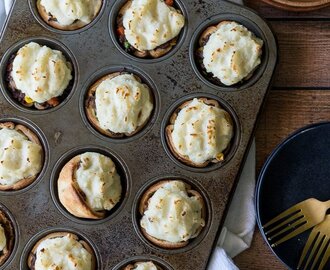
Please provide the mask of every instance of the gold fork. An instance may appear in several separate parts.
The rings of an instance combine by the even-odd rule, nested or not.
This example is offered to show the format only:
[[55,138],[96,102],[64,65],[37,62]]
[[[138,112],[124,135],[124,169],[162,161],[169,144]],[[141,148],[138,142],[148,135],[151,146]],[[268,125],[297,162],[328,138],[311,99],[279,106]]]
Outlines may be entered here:
[[[320,258],[322,259],[319,265],[318,270],[323,269],[327,262],[330,256],[330,248],[329,244],[330,240],[330,215],[327,215],[323,222],[315,226],[310,234],[308,239],[306,243],[300,258],[297,269],[301,269],[301,268],[305,262],[304,270],[308,269],[313,270]],[[306,257],[308,250],[310,252],[308,257],[306,261]],[[312,260],[313,260],[311,267],[307,267],[311,264]]]
[[322,202],[314,198],[310,198],[291,207],[272,219],[263,226],[264,231],[266,236],[270,243],[273,241],[276,241],[270,246],[274,247],[288,240],[305,231],[322,222],[325,218],[326,212],[330,207],[330,201]]

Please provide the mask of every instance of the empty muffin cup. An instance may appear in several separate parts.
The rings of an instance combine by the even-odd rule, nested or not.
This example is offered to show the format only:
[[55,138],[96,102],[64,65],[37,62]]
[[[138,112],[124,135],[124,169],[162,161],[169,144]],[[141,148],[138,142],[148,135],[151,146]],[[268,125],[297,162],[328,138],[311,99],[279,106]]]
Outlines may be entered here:
[[192,38],[190,45],[190,59],[194,70],[198,77],[207,85],[221,91],[228,91],[245,89],[256,83],[263,73],[267,65],[268,59],[268,46],[267,41],[263,32],[254,22],[243,16],[235,14],[219,14],[208,19],[197,28]]
[[6,99],[14,106],[24,112],[33,113],[49,112],[57,109],[65,104],[72,95],[78,80],[78,67],[75,58],[69,49],[59,42],[53,39],[46,37],[34,37],[25,39],[15,44],[7,50],[2,59],[1,64],[1,76],[0,80],[1,88]]

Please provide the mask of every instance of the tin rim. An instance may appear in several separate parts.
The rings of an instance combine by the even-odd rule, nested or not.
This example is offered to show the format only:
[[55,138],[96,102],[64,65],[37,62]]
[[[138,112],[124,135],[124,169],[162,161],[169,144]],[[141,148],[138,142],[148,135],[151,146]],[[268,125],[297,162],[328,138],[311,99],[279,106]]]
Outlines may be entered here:
[[[84,85],[79,98],[79,104],[80,114],[82,118],[84,123],[93,134],[102,139],[107,140],[114,143],[125,143],[133,141],[139,139],[150,131],[156,122],[158,118],[160,107],[160,95],[158,89],[156,85],[149,75],[144,72],[138,68],[134,66],[108,66],[102,68],[91,75],[88,79]],[[154,106],[153,110],[147,122],[141,129],[141,130],[131,136],[126,136],[119,138],[112,138],[105,135],[96,130],[96,128],[91,124],[86,115],[85,106],[85,98],[88,91],[91,85],[101,78],[109,74],[116,72],[122,72],[120,71],[128,72],[139,77],[142,81],[144,83],[149,87],[150,91],[153,96]]]
[[180,32],[178,36],[178,41],[176,45],[169,52],[162,56],[158,58],[149,59],[141,58],[135,56],[125,51],[119,42],[116,33],[116,23],[117,15],[120,9],[128,0],[118,0],[112,8],[109,16],[108,27],[111,38],[117,49],[125,56],[135,61],[142,63],[154,63],[163,61],[173,56],[182,46],[185,41],[187,35],[188,29],[188,14],[186,10],[184,3],[180,0],[175,0],[176,8],[179,9],[185,18],[185,24],[183,28]]
[[83,233],[75,229],[68,228],[64,227],[54,227],[52,228],[47,228],[36,234],[27,242],[21,254],[20,261],[20,270],[30,270],[30,269],[27,264],[27,260],[30,252],[34,246],[37,242],[37,241],[46,236],[49,234],[57,232],[66,232],[71,233],[76,235],[81,239],[85,241],[91,248],[93,251],[95,257],[96,263],[96,269],[102,269],[102,262],[101,258],[100,253],[96,245]]
[[[174,254],[183,253],[188,251],[198,246],[206,236],[210,228],[212,217],[212,211],[210,201],[206,191],[198,182],[189,178],[185,177],[181,175],[167,175],[163,176],[156,177],[146,182],[140,189],[137,193],[134,200],[132,210],[132,219],[135,232],[143,243],[158,252],[168,254]],[[203,199],[205,207],[205,225],[197,237],[190,239],[188,244],[182,248],[172,249],[168,249],[160,247],[155,244],[151,242],[143,235],[139,222],[141,218],[141,214],[139,212],[139,203],[144,193],[148,188],[154,184],[164,180],[179,180],[190,185],[192,189],[198,191],[201,195]]]
[[[122,158],[116,153],[104,147],[91,145],[89,146],[84,146],[75,148],[70,150],[61,156],[54,166],[51,174],[50,187],[50,191],[52,199],[56,207],[61,213],[63,215],[74,222],[81,224],[90,225],[95,225],[100,224],[114,220],[123,210],[128,200],[131,188],[131,180],[130,173],[128,167]],[[110,158],[114,163],[118,174],[119,174],[122,187],[122,192],[120,200],[109,212],[108,210],[105,217],[101,219],[93,219],[81,218],[77,217],[72,214],[63,206],[58,197],[57,180],[61,170],[66,163],[73,157],[87,152],[94,152],[102,154]]]
[[70,35],[71,34],[77,34],[87,30],[97,23],[99,21],[103,14],[106,6],[106,0],[102,0],[102,4],[100,9],[97,15],[93,18],[91,22],[84,26],[80,28],[73,30],[63,30],[55,28],[45,22],[41,17],[37,9],[37,8],[36,4],[37,0],[30,0],[28,1],[30,10],[33,16],[36,20],[41,25],[48,30],[60,34]]
[[[223,167],[230,162],[230,161],[234,156],[238,148],[241,138],[241,128],[239,120],[237,115],[233,108],[225,101],[217,96],[211,94],[203,93],[198,93],[187,95],[182,97],[172,104],[166,112],[161,125],[161,139],[163,147],[166,153],[173,162],[180,167],[186,170],[196,172],[208,172],[219,169]],[[225,157],[223,161],[216,163],[211,163],[205,167],[200,168],[191,166],[188,165],[176,158],[172,151],[170,150],[169,143],[165,135],[167,127],[170,121],[171,116],[177,109],[183,103],[195,98],[206,98],[216,100],[220,105],[222,109],[229,113],[233,121],[234,135],[231,141],[229,150]]]
[[[47,37],[37,36],[35,37],[30,37],[22,40],[14,44],[9,48],[8,48],[3,57],[0,64],[0,82],[1,90],[7,101],[13,106],[19,110],[25,113],[36,114],[44,114],[52,112],[57,110],[66,104],[72,97],[77,87],[79,76],[79,71],[77,62],[76,58],[70,49],[60,42],[54,39]],[[7,72],[6,69],[9,61],[12,55],[16,54],[19,49],[31,42],[35,42],[40,45],[44,45],[52,49],[58,50],[62,52],[68,62],[69,61],[72,65],[72,77],[73,77],[72,81],[73,83],[70,91],[63,101],[57,106],[49,109],[42,110],[32,109],[25,107],[12,97],[11,93],[8,89],[5,77]]]
[[[192,37],[189,48],[189,52],[190,62],[192,66],[194,71],[200,80],[205,84],[210,87],[217,90],[226,91],[234,91],[247,89],[257,83],[264,73],[268,63],[269,55],[269,48],[266,36],[259,26],[250,19],[242,15],[227,13],[225,14],[219,14],[211,17],[207,19],[202,23],[198,27],[195,31]],[[198,44],[201,33],[208,27],[213,25],[217,25],[220,21],[234,21],[246,27],[246,28],[264,41],[262,49],[261,62],[253,72],[252,76],[246,80],[243,79],[242,81],[230,86],[227,86],[223,84],[217,84],[213,82],[206,78],[199,64],[196,60],[196,56],[195,53],[199,46]]]
[[20,124],[25,126],[29,128],[38,138],[41,144],[43,151],[43,165],[37,177],[32,183],[21,189],[12,191],[0,191],[0,195],[9,195],[9,196],[13,195],[17,195],[26,192],[39,183],[44,176],[49,166],[49,162],[50,150],[48,142],[44,134],[41,130],[36,124],[29,120],[25,118],[14,116],[10,117],[8,117],[0,118],[0,122],[12,122],[16,124]]

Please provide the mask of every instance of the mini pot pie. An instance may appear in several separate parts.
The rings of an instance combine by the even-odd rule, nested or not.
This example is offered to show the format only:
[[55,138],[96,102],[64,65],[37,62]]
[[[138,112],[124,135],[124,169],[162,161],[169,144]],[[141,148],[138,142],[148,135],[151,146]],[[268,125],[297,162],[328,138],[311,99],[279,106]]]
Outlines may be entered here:
[[154,244],[160,247],[168,249],[174,249],[186,246],[190,240],[198,236],[205,225],[206,211],[204,201],[200,193],[195,190],[192,190],[190,185],[178,180],[164,180],[152,185],[143,195],[139,204],[139,211],[142,217],[140,221],[140,224],[143,235]]
[[0,190],[19,190],[31,184],[37,177],[42,169],[44,154],[41,144],[37,136],[30,129],[25,126],[11,122],[0,123]]
[[245,27],[233,21],[222,21],[217,25],[208,27],[201,35],[199,39],[199,48],[197,51],[197,60],[206,78],[212,82],[219,85],[223,84],[227,86],[230,86],[250,78],[255,70],[261,62],[263,41],[255,36],[254,34]]
[[96,270],[96,258],[93,250],[87,242],[81,239],[75,234],[67,232],[55,232],[57,233],[52,233],[44,237],[37,242],[32,249],[28,257],[27,262],[29,269],[34,270],[65,269],[70,270]]
[[33,107],[39,110],[42,110],[54,107],[60,104],[60,102],[64,100],[72,88],[72,65],[65,57],[62,52],[50,48],[46,46],[42,46],[35,42],[31,42],[22,47],[18,51],[9,61],[7,68],[7,76],[6,76],[8,87],[11,92],[12,97],[25,107]]
[[102,6],[102,0],[41,0],[36,0],[37,9],[42,19],[48,24],[53,27],[57,29],[64,30],[76,30],[81,28],[89,24],[98,14]]
[[5,213],[0,210],[0,267],[4,264],[11,254],[13,250],[14,246],[15,238],[15,234],[12,222],[9,220]]
[[233,121],[229,113],[222,109],[216,100],[203,98],[195,98],[184,103],[171,115],[170,124],[167,126],[165,131],[168,145],[171,151],[176,158],[190,166],[195,167],[205,167],[212,162],[217,163],[223,161],[226,153],[229,149],[231,140],[234,132]]
[[141,80],[137,75],[121,72],[116,72],[103,77],[93,84],[88,91],[85,103],[86,113],[88,119],[95,129],[107,136],[117,138],[127,136],[131,136],[135,134],[145,126],[149,119],[153,110],[154,105],[153,94],[147,85],[141,82]]
[[180,33],[185,23],[185,19],[180,10],[173,8],[174,0],[128,0],[124,6],[120,10],[117,19],[117,38],[127,52],[141,58],[158,58],[169,52],[176,44]]
[[152,261],[148,261],[146,262],[135,262],[137,263],[127,265],[123,270],[161,270],[163,269],[153,263]]
[[59,175],[58,182],[58,197],[63,206],[73,215],[80,218],[99,219],[104,218],[108,211],[109,211],[120,201],[122,189],[120,177],[112,160],[108,156],[93,152],[86,152],[71,159],[62,169]]

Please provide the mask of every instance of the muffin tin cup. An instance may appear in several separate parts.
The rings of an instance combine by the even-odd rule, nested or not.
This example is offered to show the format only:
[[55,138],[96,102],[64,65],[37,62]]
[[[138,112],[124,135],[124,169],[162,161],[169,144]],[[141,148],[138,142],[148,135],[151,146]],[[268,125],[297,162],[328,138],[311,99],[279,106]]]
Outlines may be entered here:
[[13,227],[15,240],[14,238],[14,244],[11,253],[7,259],[4,263],[4,264],[0,266],[0,270],[5,270],[10,263],[16,255],[17,249],[19,245],[19,237],[20,239],[19,229],[16,221],[10,210],[4,205],[1,202],[0,205],[0,212],[4,213],[5,215],[11,223]]
[[114,5],[111,10],[109,17],[108,23],[108,27],[111,38],[117,49],[125,56],[131,60],[142,63],[147,63],[151,64],[163,61],[171,57],[178,51],[185,41],[189,27],[188,23],[188,15],[186,7],[184,3],[180,0],[174,0],[174,7],[181,11],[181,12],[185,18],[185,24],[179,33],[177,43],[169,52],[162,56],[158,58],[140,58],[129,53],[125,51],[125,50],[120,43],[117,36],[116,31],[116,24],[117,16],[119,12],[122,7],[128,0],[118,0]]
[[123,270],[126,266],[139,262],[146,262],[151,261],[157,266],[161,267],[162,269],[163,270],[173,270],[173,268],[166,262],[157,257],[153,256],[133,256],[135,257],[131,257],[124,260],[115,266],[112,270]]
[[[221,91],[228,91],[243,90],[253,86],[260,78],[265,71],[266,67],[268,63],[269,55],[269,46],[267,40],[263,31],[257,24],[247,17],[242,15],[226,13],[216,15],[209,18],[199,25],[191,39],[189,50],[190,61],[196,75],[208,86]],[[222,83],[218,85],[212,82],[205,77],[202,73],[202,69],[196,58],[196,52],[199,47],[199,39],[201,35],[206,28],[210,26],[214,26],[223,21],[234,21],[244,26],[258,37],[264,41],[262,48],[261,62],[252,73],[251,77],[247,79],[230,86],[226,86],[226,85]],[[209,73],[210,75],[213,73]]]
[[8,122],[12,122],[15,124],[20,124],[29,128],[38,138],[41,144],[43,151],[43,163],[42,168],[36,179],[30,184],[25,187],[21,189],[17,190],[0,191],[0,196],[13,196],[26,192],[32,188],[39,183],[44,176],[48,168],[49,164],[50,151],[48,142],[43,132],[32,122],[31,121],[21,117],[9,116],[1,118],[0,117],[0,121],[1,123]]
[[102,5],[98,13],[93,19],[90,23],[78,29],[74,30],[63,30],[55,28],[45,22],[40,15],[37,8],[37,3],[36,5],[37,0],[28,0],[29,4],[30,10],[32,14],[38,23],[46,29],[53,32],[58,34],[71,35],[80,33],[90,28],[96,24],[102,16],[104,12],[107,1],[108,0],[102,0]]
[[[161,128],[161,140],[165,151],[172,161],[177,165],[181,167],[186,170],[204,173],[219,169],[229,163],[232,158],[235,154],[240,142],[241,136],[241,126],[238,118],[236,113],[232,107],[225,101],[217,96],[211,94],[201,93],[197,93],[184,96],[171,105],[167,111],[162,121]],[[187,101],[193,100],[195,98],[205,98],[217,100],[222,109],[229,113],[233,122],[233,130],[234,128],[233,137],[229,145],[229,149],[225,154],[224,160],[217,163],[211,163],[206,166],[201,168],[197,167],[190,166],[181,161],[174,155],[169,146],[169,143],[166,137],[166,128],[170,123],[170,119],[173,113],[177,110],[179,106]]]
[[[110,66],[104,67],[97,71],[88,78],[84,85],[80,94],[79,101],[79,105],[80,113],[84,123],[92,133],[100,138],[108,141],[112,143],[125,143],[133,141],[138,139],[145,135],[152,128],[154,124],[157,120],[159,115],[160,101],[160,96],[156,85],[152,79],[144,72],[138,68],[132,65],[126,66],[121,66]],[[130,136],[126,136],[119,138],[113,138],[105,135],[101,133],[91,124],[86,115],[85,104],[85,99],[88,91],[91,86],[99,79],[107,75],[116,72],[124,72],[131,73],[138,76],[141,80],[143,84],[144,83],[149,87],[150,91],[153,96],[153,102],[154,107],[149,118],[143,127],[137,133]]]
[[[54,39],[47,37],[35,36],[37,37],[31,37],[21,40],[10,47],[4,54],[0,63],[0,86],[3,94],[9,103],[17,109],[23,112],[33,114],[44,114],[48,113],[53,112],[64,106],[73,95],[76,89],[79,78],[79,73],[77,61],[75,57],[71,51],[62,43]],[[48,109],[42,110],[32,109],[24,106],[14,99],[7,85],[6,79],[7,67],[12,56],[16,54],[19,49],[31,42],[35,42],[40,45],[44,45],[52,49],[58,50],[62,52],[65,57],[72,65],[73,72],[72,73],[72,80],[73,84],[67,96],[58,106]],[[69,86],[70,86],[70,81]]]
[[[133,202],[132,215],[133,223],[135,231],[143,243],[147,245],[156,251],[167,254],[178,254],[187,252],[196,247],[204,239],[208,232],[212,219],[213,212],[212,214],[211,204],[206,192],[201,185],[194,180],[180,175],[167,175],[154,178],[145,183],[137,193]],[[144,236],[141,230],[140,221],[142,217],[139,211],[139,204],[141,199],[143,195],[149,187],[156,183],[165,180],[180,180],[190,185],[192,189],[198,191],[201,195],[203,199],[205,207],[205,225],[202,229],[198,236],[194,238],[189,240],[189,243],[185,246],[181,248],[171,249],[162,248],[151,242]]]
[[27,260],[30,252],[33,248],[36,243],[42,238],[52,233],[59,232],[65,232],[72,233],[76,235],[81,239],[85,241],[91,248],[92,249],[95,256],[96,262],[96,270],[102,269],[102,261],[97,246],[83,233],[82,233],[77,230],[71,228],[61,227],[55,227],[51,228],[48,228],[43,230],[35,235],[28,241],[23,250],[20,259],[20,270],[32,270],[28,267],[27,263]]
[[[123,159],[119,155],[108,149],[103,147],[97,146],[86,146],[82,147],[78,147],[69,151],[62,156],[56,163],[53,170],[51,175],[50,192],[54,203],[59,211],[67,218],[77,223],[86,225],[91,226],[108,222],[112,220],[116,219],[117,216],[124,208],[130,193],[131,185],[131,178],[129,170]],[[80,218],[75,216],[68,211],[62,204],[59,199],[57,185],[57,181],[62,168],[66,163],[74,157],[81,154],[85,153],[88,152],[96,152],[111,158],[114,163],[116,167],[117,173],[119,174],[122,187],[122,192],[120,200],[109,212],[108,210],[105,217],[101,219],[92,219]]]

